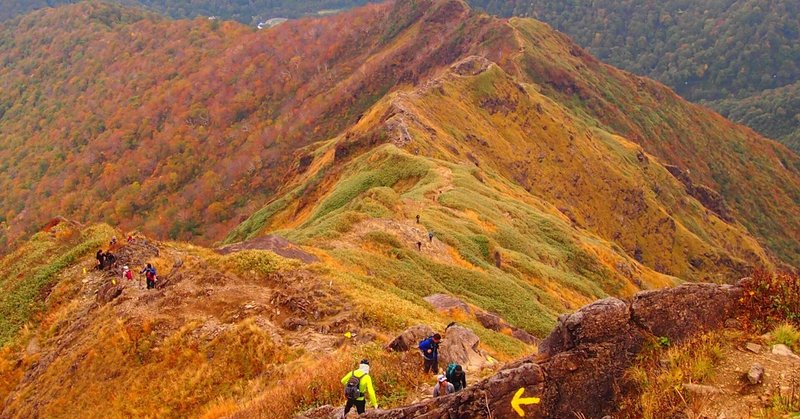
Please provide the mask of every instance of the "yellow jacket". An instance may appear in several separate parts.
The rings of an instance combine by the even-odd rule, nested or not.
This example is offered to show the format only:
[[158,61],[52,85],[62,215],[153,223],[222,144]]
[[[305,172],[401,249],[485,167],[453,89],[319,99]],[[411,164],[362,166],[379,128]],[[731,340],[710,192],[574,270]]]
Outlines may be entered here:
[[[342,384],[346,385],[350,378],[354,376],[360,379],[359,391],[363,394],[368,395],[373,407],[377,408],[377,401],[375,392],[371,378],[368,373],[368,366],[365,371],[362,365],[362,368],[350,372],[341,379]],[[356,400],[365,400],[365,397],[361,397]]]

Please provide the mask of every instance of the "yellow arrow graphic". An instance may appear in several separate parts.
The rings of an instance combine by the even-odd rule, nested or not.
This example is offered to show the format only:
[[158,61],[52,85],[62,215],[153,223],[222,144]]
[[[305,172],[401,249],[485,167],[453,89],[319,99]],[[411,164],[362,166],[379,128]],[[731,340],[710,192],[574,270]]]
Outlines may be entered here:
[[524,394],[525,388],[523,387],[518,390],[514,396],[511,402],[512,407],[520,417],[524,417],[525,413],[521,406],[522,405],[538,404],[541,402],[540,398],[535,397],[523,398],[522,395]]

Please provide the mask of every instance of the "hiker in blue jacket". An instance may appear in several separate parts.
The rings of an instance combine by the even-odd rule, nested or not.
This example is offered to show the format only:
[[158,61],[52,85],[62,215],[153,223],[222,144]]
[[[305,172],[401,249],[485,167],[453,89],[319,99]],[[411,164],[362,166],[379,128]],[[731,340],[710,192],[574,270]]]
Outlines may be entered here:
[[441,341],[441,335],[437,333],[425,339],[419,343],[419,349],[424,359],[423,366],[423,371],[426,373],[432,372],[434,375],[439,373],[438,365],[439,345]]

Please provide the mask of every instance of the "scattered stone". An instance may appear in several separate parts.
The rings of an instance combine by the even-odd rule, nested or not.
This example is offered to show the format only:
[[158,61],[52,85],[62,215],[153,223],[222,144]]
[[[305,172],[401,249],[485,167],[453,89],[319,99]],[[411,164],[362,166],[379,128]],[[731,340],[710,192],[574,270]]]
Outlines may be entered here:
[[734,318],[730,318],[725,321],[724,326],[725,328],[729,329],[742,330],[743,328],[742,324],[739,320]]
[[751,367],[747,375],[748,382],[753,385],[759,384],[762,382],[764,373],[765,371],[763,366],[758,363],[754,363]]
[[792,350],[783,344],[777,344],[772,347],[772,354],[780,356],[791,357],[789,358],[800,359],[796,354],[794,354]]
[[761,353],[762,349],[763,349],[761,345],[750,342],[749,342],[745,344],[745,348],[749,351],[757,354]]
[[29,341],[29,342],[26,348],[26,355],[31,356],[40,352],[40,346],[38,338],[34,337]]
[[307,320],[297,317],[292,317],[287,319],[282,323],[282,327],[287,330],[292,330],[296,331],[309,324]]
[[694,394],[703,396],[712,395],[723,394],[724,392],[723,390],[717,387],[705,385],[696,384],[688,383],[683,384],[683,388],[687,391]]

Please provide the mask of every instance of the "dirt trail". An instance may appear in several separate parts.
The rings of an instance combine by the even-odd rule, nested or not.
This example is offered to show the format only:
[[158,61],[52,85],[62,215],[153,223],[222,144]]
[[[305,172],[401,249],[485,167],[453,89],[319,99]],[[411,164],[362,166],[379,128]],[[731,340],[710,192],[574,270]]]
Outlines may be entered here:
[[[717,394],[695,395],[686,414],[693,418],[719,418],[782,417],[781,415],[773,415],[769,410],[777,402],[786,402],[792,399],[796,402],[800,397],[800,357],[776,355],[771,352],[771,345],[757,339],[739,344],[730,341],[724,349],[723,360],[716,368],[716,375],[704,385],[721,391]],[[763,383],[754,385],[749,383],[746,376],[754,364],[759,364],[764,367]],[[757,349],[758,353],[748,350],[745,345],[749,343],[753,349]]]

